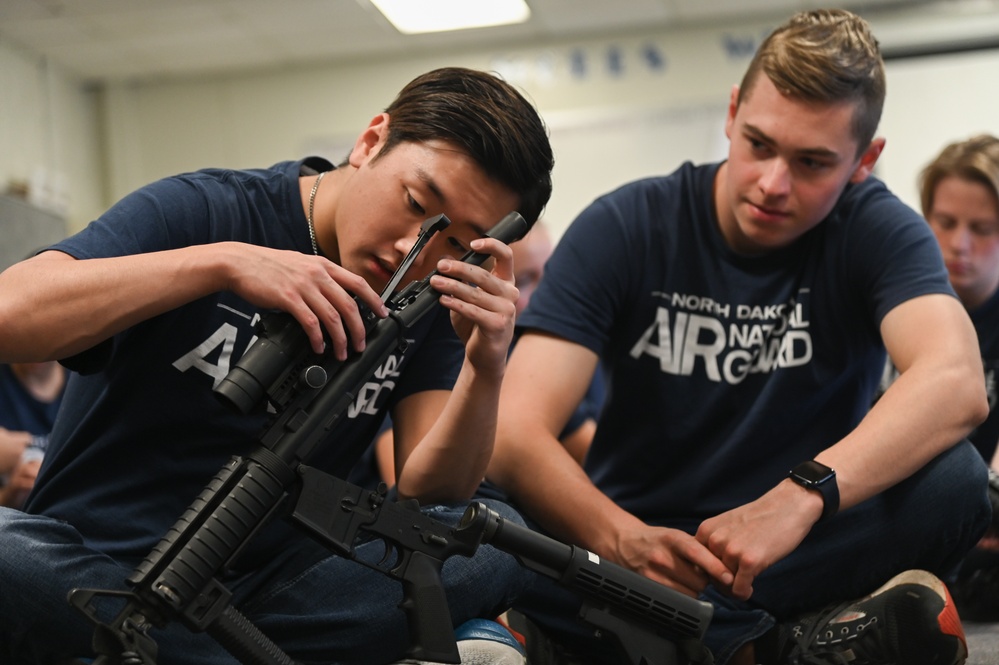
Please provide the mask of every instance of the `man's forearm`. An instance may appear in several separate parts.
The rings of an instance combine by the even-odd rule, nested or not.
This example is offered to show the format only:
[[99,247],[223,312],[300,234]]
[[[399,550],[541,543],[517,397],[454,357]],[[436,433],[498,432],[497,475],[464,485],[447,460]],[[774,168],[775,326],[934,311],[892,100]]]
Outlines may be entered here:
[[988,412],[983,383],[974,369],[964,372],[959,365],[944,368],[914,367],[899,377],[878,401],[857,428],[836,445],[819,455],[819,460],[837,470],[842,510],[855,505],[905,479],[938,455],[963,439]]
[[0,319],[3,323],[4,334],[0,344],[0,358],[8,362],[60,359],[80,352],[141,321],[217,290],[207,271],[193,269],[193,265],[210,257],[213,253],[202,248],[187,249],[108,259],[77,260],[58,252],[49,252],[11,267],[0,276]]
[[545,529],[556,537],[581,546],[603,556],[612,556],[617,530],[633,523],[640,524],[639,520],[618,506],[594,485],[583,469],[551,434],[543,431],[512,430],[505,427],[490,466],[489,478],[512,496],[516,504]]
[[416,447],[405,460],[399,477],[398,488],[400,495],[415,497],[425,501],[466,500],[472,496],[484,477],[494,446],[496,430],[497,404],[502,377],[478,375],[466,362],[438,417]]

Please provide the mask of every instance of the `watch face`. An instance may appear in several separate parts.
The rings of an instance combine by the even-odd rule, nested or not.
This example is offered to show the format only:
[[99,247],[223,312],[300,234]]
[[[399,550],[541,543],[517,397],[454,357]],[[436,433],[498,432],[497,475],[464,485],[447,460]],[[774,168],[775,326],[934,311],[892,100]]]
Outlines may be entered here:
[[837,513],[839,509],[839,491],[835,477],[835,470],[816,461],[812,460],[798,465],[791,470],[789,477],[792,481],[811,491],[821,494],[823,502],[823,512],[819,519],[821,521],[829,518]]
[[810,485],[820,484],[832,478],[835,474],[834,470],[816,461],[812,460],[800,464],[793,469],[791,473],[792,477],[799,479]]

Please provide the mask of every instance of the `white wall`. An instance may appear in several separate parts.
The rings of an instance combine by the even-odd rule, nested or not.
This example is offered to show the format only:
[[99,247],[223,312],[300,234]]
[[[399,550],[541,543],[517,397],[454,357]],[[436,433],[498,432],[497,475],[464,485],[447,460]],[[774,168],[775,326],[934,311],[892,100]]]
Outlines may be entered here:
[[917,185],[918,172],[948,144],[983,132],[999,136],[999,49],[892,61],[887,62],[888,90],[881,128],[887,140],[886,148],[879,162],[877,172],[900,197],[916,209],[920,209]]
[[98,114],[98,96],[71,76],[49,65],[43,59],[0,42],[0,177],[0,191],[6,192],[11,185],[28,187],[32,202],[68,218],[70,227],[77,226],[99,213],[105,205]]
[[115,199],[158,177],[207,166],[253,167],[316,153],[338,162],[368,121],[382,110],[409,79],[436,66],[456,65],[499,71],[522,89],[538,107],[549,126],[556,156],[555,191],[545,216],[557,235],[595,195],[636,177],[673,170],[683,159],[704,160],[721,155],[721,121],[731,85],[737,82],[766,25],[728,30],[716,29],[542,45],[519,50],[451,54],[406,61],[371,62],[185,82],[113,87],[106,96],[110,191]]
[[[0,45],[0,186],[11,180],[30,180],[36,173],[63,176],[70,230],[77,230],[124,194],[159,177],[206,166],[253,167],[314,153],[340,160],[359,132],[411,77],[437,66],[456,65],[497,70],[524,90],[540,109],[550,128],[556,156],[555,191],[545,216],[557,235],[593,197],[631,179],[671,170],[684,160],[701,161],[723,157],[726,144],[720,130],[729,90],[741,77],[750,56],[771,26],[763,23],[577,41],[544,43],[518,49],[459,52],[408,60],[377,60],[183,81],[111,86],[98,95],[34,56]],[[888,99],[880,132],[889,139],[877,173],[911,205],[917,206],[915,182],[917,171],[946,143],[984,130],[999,134],[995,81],[999,80],[999,51],[979,51],[952,55],[888,61]],[[888,35],[893,43],[908,29]]]

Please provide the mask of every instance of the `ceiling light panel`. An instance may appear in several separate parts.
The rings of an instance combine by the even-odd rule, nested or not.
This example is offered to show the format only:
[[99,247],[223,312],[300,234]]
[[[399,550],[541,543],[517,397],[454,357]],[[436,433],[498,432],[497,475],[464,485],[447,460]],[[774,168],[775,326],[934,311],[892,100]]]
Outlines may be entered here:
[[468,29],[525,22],[530,16],[530,10],[524,0],[371,0],[372,4],[389,20],[398,31],[404,34],[416,34]]

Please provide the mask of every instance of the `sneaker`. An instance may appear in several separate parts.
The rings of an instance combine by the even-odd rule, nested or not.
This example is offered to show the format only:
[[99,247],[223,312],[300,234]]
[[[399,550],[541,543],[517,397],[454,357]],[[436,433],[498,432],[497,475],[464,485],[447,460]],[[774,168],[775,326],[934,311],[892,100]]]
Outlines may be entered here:
[[779,626],[778,640],[780,656],[777,663],[795,665],[960,665],[966,662],[968,652],[964,632],[954,604],[944,583],[928,571],[910,570],[901,573],[870,595],[860,600],[831,606],[822,611]]
[[[462,665],[526,665],[526,655],[523,647],[506,628],[494,621],[482,619],[472,619],[460,625],[455,631],[455,637]],[[398,663],[409,665],[436,665],[425,661],[405,660]]]
[[483,619],[474,619],[464,623],[456,629],[455,635],[462,665],[526,665],[526,656],[523,647],[507,629],[497,622]]

